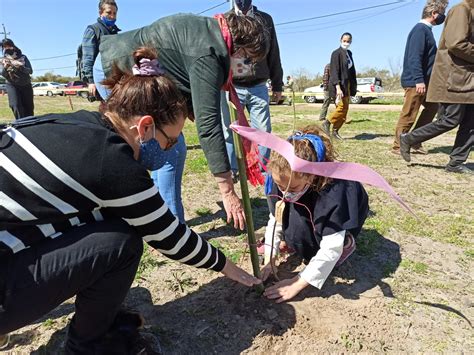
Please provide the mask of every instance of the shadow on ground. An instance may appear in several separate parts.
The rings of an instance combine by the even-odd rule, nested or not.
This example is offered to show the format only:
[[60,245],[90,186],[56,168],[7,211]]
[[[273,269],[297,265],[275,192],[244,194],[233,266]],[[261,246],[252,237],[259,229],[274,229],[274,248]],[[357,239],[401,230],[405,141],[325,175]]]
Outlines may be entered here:
[[[222,237],[238,236],[245,232],[234,228],[233,224],[225,225],[213,226],[211,222],[220,219],[224,221],[226,220],[226,216],[222,202],[217,202],[220,208],[217,212],[193,218],[186,221],[187,225],[191,227],[207,224],[209,224],[209,229],[199,233],[203,238],[210,239]],[[257,230],[266,225],[268,218],[268,214],[269,212],[266,198],[260,198],[256,197],[251,199],[252,210],[254,229]]]
[[393,135],[387,134],[376,134],[366,133],[362,133],[348,139],[357,140],[371,140],[382,137],[390,137]]
[[[401,261],[400,247],[397,243],[385,238],[374,229],[363,229],[357,240],[357,248],[355,254],[350,257],[345,263],[335,269],[329,277],[321,290],[311,287],[306,288],[295,300],[302,299],[306,297],[323,297],[327,298],[332,296],[338,294],[347,299],[359,299],[363,293],[377,286],[379,287],[385,297],[394,297],[390,286],[382,280],[395,272]],[[284,265],[280,265],[279,270],[280,278],[289,278],[296,274],[293,271],[299,264],[301,260],[294,258],[289,260]]]

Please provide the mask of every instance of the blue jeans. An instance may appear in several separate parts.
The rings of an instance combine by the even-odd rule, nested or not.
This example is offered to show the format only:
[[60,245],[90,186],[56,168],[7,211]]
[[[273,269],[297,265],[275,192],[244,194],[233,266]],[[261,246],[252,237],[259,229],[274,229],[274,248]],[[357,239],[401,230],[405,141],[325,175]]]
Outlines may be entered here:
[[187,150],[184,136],[182,133],[178,139],[178,143],[171,149],[164,152],[166,155],[166,162],[164,166],[157,170],[151,172],[151,176],[161,195],[173,214],[178,218],[181,223],[185,223],[184,210],[181,195],[181,187]]
[[[268,89],[264,83],[251,87],[236,87],[236,89],[241,105],[248,110],[250,118],[250,126],[257,129],[267,132],[271,132],[271,126]],[[221,96],[222,122],[227,152],[231,166],[231,168],[234,172],[238,170],[234,148],[232,131],[229,127],[231,123],[230,119],[230,115],[227,102],[227,94],[222,91]],[[259,145],[259,153],[262,158],[262,162],[266,165],[270,155],[270,149]]]
[[[163,199],[166,203],[173,214],[178,218],[181,223],[185,223],[184,212],[181,195],[181,185],[187,150],[184,136],[181,134],[178,139],[178,144],[168,151],[163,152],[166,156],[166,162],[164,166],[157,170],[151,172],[151,176]],[[106,100],[110,94],[109,90],[99,83],[106,78],[102,69],[100,53],[95,62],[93,70],[94,81],[97,89],[102,98]]]

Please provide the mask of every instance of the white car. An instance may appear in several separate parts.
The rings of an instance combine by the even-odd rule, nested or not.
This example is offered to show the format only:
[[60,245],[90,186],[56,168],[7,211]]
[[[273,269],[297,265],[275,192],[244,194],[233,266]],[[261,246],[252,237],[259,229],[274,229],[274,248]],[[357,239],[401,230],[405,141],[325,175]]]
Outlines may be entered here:
[[48,96],[61,95],[63,94],[63,90],[62,90],[64,86],[62,84],[55,82],[37,82],[32,84],[33,90],[33,94],[36,96]]
[[[368,103],[372,100],[383,97],[380,95],[384,92],[381,79],[374,77],[370,77],[368,78],[357,78],[357,93],[355,96],[351,96],[351,103],[357,104],[362,103]],[[313,103],[324,100],[324,94],[323,85],[306,88],[302,97],[305,101],[309,103]]]

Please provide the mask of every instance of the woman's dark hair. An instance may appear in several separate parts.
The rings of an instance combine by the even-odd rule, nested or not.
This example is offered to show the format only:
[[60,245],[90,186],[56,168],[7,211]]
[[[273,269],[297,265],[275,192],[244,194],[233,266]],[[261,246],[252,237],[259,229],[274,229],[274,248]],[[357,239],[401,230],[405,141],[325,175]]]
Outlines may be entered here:
[[118,6],[116,2],[113,0],[102,0],[99,2],[98,9],[99,7],[99,12],[102,12],[104,9],[105,5],[107,5],[114,6],[118,11]]
[[1,41],[1,45],[2,47],[7,46],[16,47],[14,43],[11,39],[7,38],[5,38]]
[[[130,71],[124,72],[114,63],[111,77],[102,82],[103,85],[111,89],[111,93],[107,101],[101,105],[100,110],[102,114],[109,112],[116,116],[120,121],[127,122],[138,116],[143,116],[148,115],[152,116],[157,127],[161,127],[167,125],[176,123],[182,117],[186,117],[187,113],[186,104],[180,92],[172,80],[163,75],[149,76],[135,75]],[[150,60],[157,59],[157,54],[154,49],[146,47],[141,47],[133,52],[133,56],[135,64],[140,65],[140,60],[145,58]]]
[[244,49],[249,59],[255,62],[263,60],[267,53],[269,46],[269,34],[260,17],[240,16],[236,15],[234,12],[227,12],[225,16],[232,38],[234,48],[234,52],[241,48]]
[[352,34],[348,32],[346,32],[342,34],[340,39],[342,40],[344,36],[349,36],[351,39],[352,41]]

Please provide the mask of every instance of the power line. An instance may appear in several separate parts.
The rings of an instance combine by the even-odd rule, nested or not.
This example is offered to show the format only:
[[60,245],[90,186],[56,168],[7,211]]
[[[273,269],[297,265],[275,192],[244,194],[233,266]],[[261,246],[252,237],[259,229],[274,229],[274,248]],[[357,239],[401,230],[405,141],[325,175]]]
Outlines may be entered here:
[[50,70],[61,69],[76,68],[76,66],[66,66],[64,67],[48,68],[38,69],[34,69],[35,72],[40,71],[46,71]]
[[[286,32],[279,32],[278,35],[294,34],[299,33],[314,32],[324,30],[330,28],[339,27],[339,26],[348,24],[365,20],[366,19],[381,15],[388,12],[393,11],[398,9],[409,5],[411,3],[405,3],[405,4],[383,11],[373,14],[361,16],[353,19],[349,21],[346,19],[338,21],[340,23],[334,25],[314,28],[305,30]],[[317,25],[321,25],[324,23],[321,23]]]
[[198,13],[195,14],[200,15],[213,9],[221,6],[229,2],[228,0],[226,1],[225,1],[219,4],[202,11]]
[[69,53],[69,54],[54,56],[50,57],[40,58],[30,59],[30,61],[38,61],[52,59],[64,57],[75,55],[77,55],[77,53]]
[[408,1],[406,0],[399,0],[394,2],[377,5],[362,8],[350,10],[334,13],[308,18],[296,20],[289,21],[276,24],[274,25],[276,26],[285,25],[287,24],[303,22],[317,19],[331,17],[349,13],[364,11],[370,9],[382,7],[400,3]]

